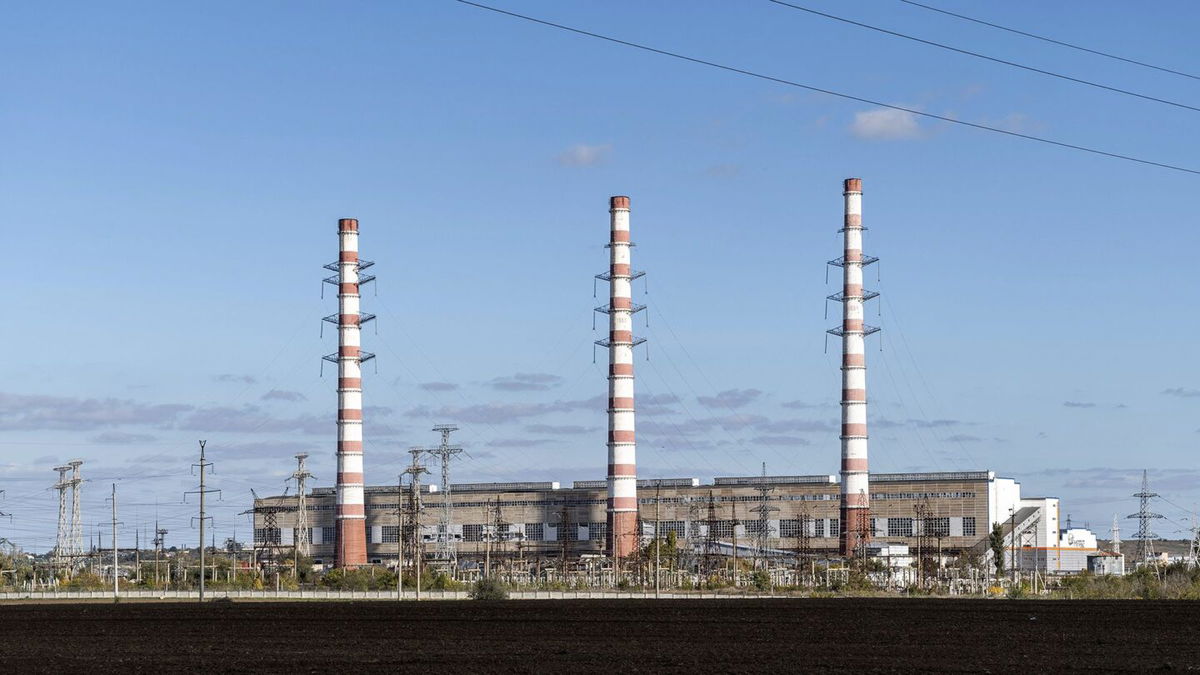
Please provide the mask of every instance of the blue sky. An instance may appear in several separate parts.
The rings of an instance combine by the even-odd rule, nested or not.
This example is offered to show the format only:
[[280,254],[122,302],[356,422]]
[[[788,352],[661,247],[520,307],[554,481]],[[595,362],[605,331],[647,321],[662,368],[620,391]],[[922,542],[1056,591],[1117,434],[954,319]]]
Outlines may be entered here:
[[[1072,518],[1106,532],[1113,513],[1131,513],[1142,467],[1168,500],[1159,532],[1172,537],[1200,497],[1195,450],[1200,437],[1200,367],[1195,358],[1195,177],[967,129],[671,60],[445,2],[71,3],[11,6],[0,32],[5,97],[0,103],[0,214],[6,224],[9,329],[0,333],[0,489],[6,490],[0,534],[37,551],[54,544],[53,465],[84,458],[87,530],[108,517],[102,500],[115,480],[122,495],[122,542],[159,516],[174,544],[193,539],[183,498],[198,438],[207,438],[224,498],[217,508],[217,537],[248,533],[249,489],[279,492],[296,452],[307,451],[322,485],[333,479],[335,384],[318,359],[335,345],[318,320],[336,307],[318,283],[336,252],[336,218],[360,218],[363,257],[377,261],[378,286],[363,301],[380,319],[363,337],[379,368],[367,365],[367,481],[393,483],[410,445],[434,443],[433,423],[456,422],[470,455],[455,471],[462,480],[562,480],[604,476],[604,354],[592,363],[592,275],[604,269],[608,195],[631,195],[636,267],[648,270],[649,361],[637,361],[641,476],[757,474],[837,472],[837,343],[824,350],[825,262],[839,255],[842,178],[863,177],[867,252],[880,257],[881,327],[869,351],[873,470],[991,469],[1022,481],[1027,494],[1059,495]],[[495,2],[507,9],[816,86],[952,117],[1184,166],[1196,164],[1196,113],[974,60],[761,2]],[[1005,3],[1004,7],[943,0],[937,6],[1191,72],[1200,71],[1190,31],[1200,14],[1192,2],[1161,2],[1153,13],[1125,3]],[[1200,105],[1200,82],[1055,47],[887,0],[855,6],[815,0],[799,3],[922,37],[1164,98]]]

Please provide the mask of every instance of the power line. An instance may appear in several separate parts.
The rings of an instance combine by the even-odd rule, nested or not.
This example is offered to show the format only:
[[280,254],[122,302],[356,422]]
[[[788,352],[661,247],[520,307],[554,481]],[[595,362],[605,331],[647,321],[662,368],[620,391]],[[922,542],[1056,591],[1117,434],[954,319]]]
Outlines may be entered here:
[[1200,79],[1200,76],[1149,63],[1086,47],[982,20],[910,0],[899,0],[907,4],[967,21],[1054,44],[1131,64],[1193,79]]
[[771,3],[889,35],[950,51],[1040,74],[1154,102],[1199,112],[1200,108],[1171,100],[1159,98],[1035,67],[1003,59],[894,31],[808,8],[779,0],[767,0]]
[[1107,157],[1196,175],[1200,175],[1200,170],[1149,160],[1018,132],[944,116],[821,88],[673,52],[600,34],[465,0],[454,0],[462,4],[542,25],[681,60],[762,80],[890,109],[902,111],[919,116],[1055,146]]

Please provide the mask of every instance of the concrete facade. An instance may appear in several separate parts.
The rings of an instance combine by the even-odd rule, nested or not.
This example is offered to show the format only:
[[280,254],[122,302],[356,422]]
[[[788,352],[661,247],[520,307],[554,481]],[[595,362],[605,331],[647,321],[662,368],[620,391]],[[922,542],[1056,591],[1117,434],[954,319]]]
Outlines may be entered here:
[[[769,547],[788,551],[797,545],[797,531],[802,513],[811,519],[808,533],[813,550],[835,556],[840,543],[840,485],[833,475],[808,476],[724,477],[704,485],[696,478],[683,478],[639,481],[638,515],[643,543],[654,537],[656,502],[663,536],[673,530],[682,548],[706,540],[710,494],[717,522],[714,538],[726,544],[753,545],[759,521],[751,509],[763,503],[756,485],[769,483],[774,489],[766,498],[777,509],[769,520]],[[607,481],[578,481],[568,488],[554,483],[455,484],[452,489],[455,521],[450,527],[462,558],[483,557],[490,543],[494,556],[557,557],[604,553],[607,521]],[[871,521],[876,542],[915,545],[919,528],[914,511],[921,502],[928,505],[927,531],[948,553],[978,547],[985,541],[991,526],[990,513],[1002,511],[992,502],[996,494],[1019,494],[1019,484],[986,471],[871,475]],[[372,486],[365,488],[368,562],[390,565],[397,557],[397,486]],[[263,498],[255,503],[256,511],[271,507],[278,528],[268,532],[264,513],[255,515],[255,545],[289,547],[294,539],[297,497],[289,495]],[[307,497],[314,559],[332,563],[334,527],[334,489],[317,488]],[[429,553],[436,538],[440,496],[434,487],[423,486],[425,510],[420,522],[422,538]],[[494,506],[498,501],[501,512],[500,532],[496,532]],[[1006,483],[997,491],[996,482]]]

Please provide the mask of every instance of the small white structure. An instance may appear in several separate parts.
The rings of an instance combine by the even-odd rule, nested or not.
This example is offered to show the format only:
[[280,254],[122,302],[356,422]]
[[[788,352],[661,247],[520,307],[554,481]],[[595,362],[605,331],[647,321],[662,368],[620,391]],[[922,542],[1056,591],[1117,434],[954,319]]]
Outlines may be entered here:
[[1103,552],[1087,556],[1087,568],[1090,573],[1100,576],[1103,575],[1123,576],[1125,572],[1124,556],[1121,554]]

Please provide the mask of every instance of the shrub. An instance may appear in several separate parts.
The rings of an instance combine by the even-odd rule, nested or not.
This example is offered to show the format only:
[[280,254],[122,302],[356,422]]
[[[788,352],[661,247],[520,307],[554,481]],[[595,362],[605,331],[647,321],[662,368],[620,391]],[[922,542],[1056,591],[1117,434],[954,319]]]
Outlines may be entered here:
[[755,589],[759,591],[766,591],[771,589],[771,580],[769,574],[762,570],[756,570],[751,576],[751,582]]
[[498,580],[492,577],[488,577],[476,581],[469,592],[469,597],[474,600],[504,600],[508,598],[508,590],[506,586]]

